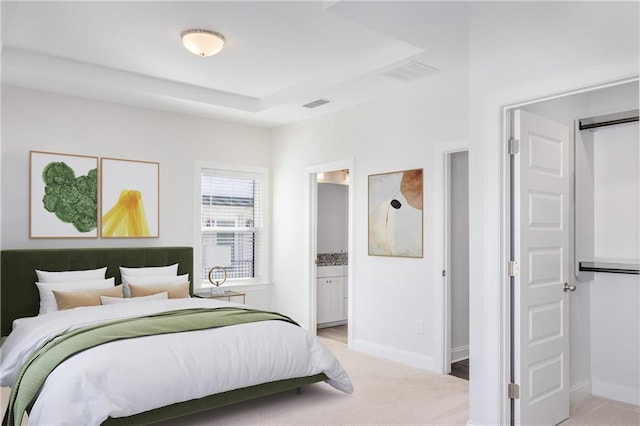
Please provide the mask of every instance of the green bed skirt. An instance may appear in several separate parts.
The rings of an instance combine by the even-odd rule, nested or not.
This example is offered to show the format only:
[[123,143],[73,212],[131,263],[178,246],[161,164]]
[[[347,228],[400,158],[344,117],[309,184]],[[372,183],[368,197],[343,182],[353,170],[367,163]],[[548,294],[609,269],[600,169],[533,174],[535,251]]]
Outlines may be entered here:
[[120,418],[109,418],[102,425],[144,425],[171,419],[233,404],[239,402],[298,388],[305,385],[327,380],[327,376],[323,373],[312,376],[282,380],[253,386],[225,392],[197,399],[174,404],[138,414],[132,416]]

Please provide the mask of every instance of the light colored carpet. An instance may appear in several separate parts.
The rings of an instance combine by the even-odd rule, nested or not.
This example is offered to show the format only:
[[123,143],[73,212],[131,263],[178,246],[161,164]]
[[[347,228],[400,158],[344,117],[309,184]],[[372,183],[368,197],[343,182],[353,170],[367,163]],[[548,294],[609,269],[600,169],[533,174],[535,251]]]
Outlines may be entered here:
[[[245,402],[158,424],[164,426],[242,425],[465,425],[468,417],[468,382],[451,376],[435,374],[381,359],[350,351],[345,344],[330,339],[321,339],[338,358],[348,372],[354,384],[355,392],[351,395],[344,394],[323,383],[314,384],[304,388],[301,395],[288,392]],[[640,407],[590,396],[571,406],[571,418],[561,426],[596,425],[640,425]],[[2,387],[2,412],[5,408],[8,390]]]
[[336,326],[317,329],[317,334],[319,337],[337,341],[342,343],[347,344],[348,334],[348,325],[339,325],[341,326]]
[[560,424],[563,426],[580,426],[603,425],[628,426],[635,426],[640,425],[640,406],[628,404],[595,396],[588,396],[571,405],[570,410],[570,418]]
[[[422,425],[465,425],[468,417],[468,382],[451,376],[439,375],[385,360],[350,351],[345,344],[327,339],[322,339],[328,348],[335,354],[351,377],[355,389],[353,394],[348,395],[334,389],[325,383],[318,383],[305,387],[299,396],[292,391],[244,402],[171,421],[160,423],[165,426],[236,425],[392,425],[407,424]],[[3,411],[6,404],[7,389],[3,388]]]
[[343,425],[347,424],[388,425],[408,424],[423,425],[465,425],[468,417],[468,382],[449,376],[443,376],[351,351],[343,344],[334,340],[322,339],[326,346],[335,354],[351,377],[355,389],[353,395],[347,395],[332,388],[323,382],[305,387],[301,395],[289,392],[242,403],[212,411],[190,416],[179,421],[166,422],[162,425],[208,425],[213,424],[236,425]]

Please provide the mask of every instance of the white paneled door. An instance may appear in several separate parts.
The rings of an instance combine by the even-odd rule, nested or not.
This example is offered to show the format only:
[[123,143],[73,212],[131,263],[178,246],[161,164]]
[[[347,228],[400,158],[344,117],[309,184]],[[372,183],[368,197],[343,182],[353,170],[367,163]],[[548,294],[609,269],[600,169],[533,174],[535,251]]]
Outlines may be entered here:
[[513,217],[514,225],[513,240],[514,258],[519,264],[520,270],[514,280],[514,378],[519,387],[519,398],[515,400],[515,423],[523,425],[554,425],[569,417],[569,326],[568,299],[570,292],[564,287],[570,278],[569,259],[570,189],[569,127],[520,110],[513,112],[514,135],[519,141],[519,149],[513,159]]

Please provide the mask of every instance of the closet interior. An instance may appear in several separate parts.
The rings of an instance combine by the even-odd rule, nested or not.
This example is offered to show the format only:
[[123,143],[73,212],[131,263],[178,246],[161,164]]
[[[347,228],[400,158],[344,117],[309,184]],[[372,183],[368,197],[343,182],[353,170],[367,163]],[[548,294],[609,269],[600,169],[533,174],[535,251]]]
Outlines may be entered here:
[[640,278],[639,274],[640,242],[640,197],[638,103],[638,81],[624,84],[555,99],[530,105],[524,108],[530,112],[567,125],[573,129],[573,223],[569,224],[573,234],[573,246],[569,248],[575,274],[567,280],[577,286],[569,301],[570,334],[570,366],[571,400],[576,401],[589,394],[640,406]]

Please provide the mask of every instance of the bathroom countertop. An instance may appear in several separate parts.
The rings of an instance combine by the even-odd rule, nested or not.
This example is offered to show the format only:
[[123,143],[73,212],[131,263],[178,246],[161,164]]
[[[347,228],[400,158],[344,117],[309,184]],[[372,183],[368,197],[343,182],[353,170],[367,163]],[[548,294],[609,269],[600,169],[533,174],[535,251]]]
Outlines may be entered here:
[[347,261],[348,257],[346,252],[340,252],[336,253],[318,253],[317,258],[317,267],[326,266],[334,266],[347,265]]

